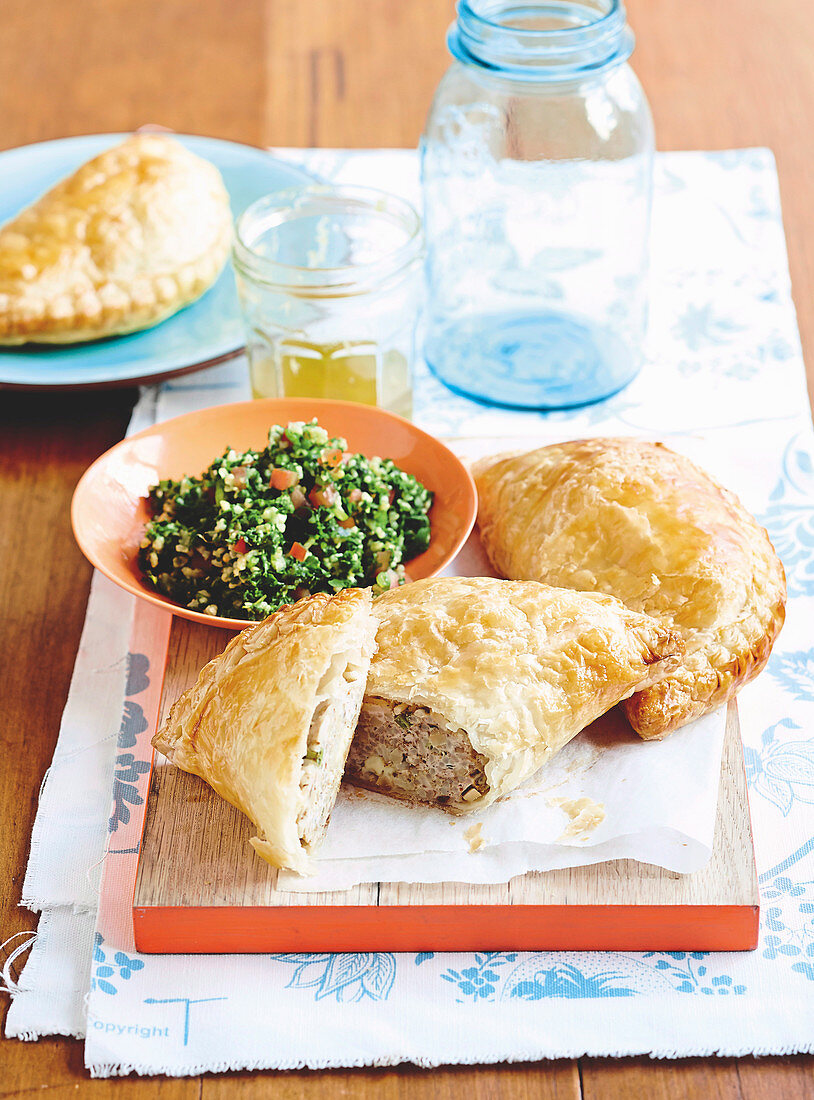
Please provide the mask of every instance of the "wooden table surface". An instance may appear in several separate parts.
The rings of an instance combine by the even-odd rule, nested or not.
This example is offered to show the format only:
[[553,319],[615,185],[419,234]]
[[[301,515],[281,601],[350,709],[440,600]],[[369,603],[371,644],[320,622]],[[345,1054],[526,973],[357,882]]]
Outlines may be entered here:
[[[132,129],[146,122],[260,145],[415,146],[435,86],[448,62],[444,40],[453,0],[81,0],[3,0],[0,40],[0,148],[80,133]],[[53,751],[84,615],[91,572],[69,533],[69,499],[84,467],[123,435],[135,397],[131,389],[78,396],[0,395],[3,521],[0,527],[0,652],[5,654],[0,780],[0,937],[36,926],[36,916],[17,908],[40,782]],[[809,192],[814,126],[814,5],[795,0],[627,0],[638,46],[632,60],[653,106],[660,149],[683,149],[767,145],[778,161],[793,284],[811,389],[814,354],[814,203]],[[813,1100],[814,1060],[803,1058],[651,1062],[645,1058],[421,1071],[409,1066],[390,1070],[209,1076],[198,1079],[89,1081],[83,1069],[81,1043],[57,1038],[33,1044],[0,1042],[0,1098],[50,1089],[50,1097],[77,1096],[221,1100],[256,1094],[281,1098],[337,1096],[386,1100],[458,1096],[548,1100],[654,1098],[658,1100]]]

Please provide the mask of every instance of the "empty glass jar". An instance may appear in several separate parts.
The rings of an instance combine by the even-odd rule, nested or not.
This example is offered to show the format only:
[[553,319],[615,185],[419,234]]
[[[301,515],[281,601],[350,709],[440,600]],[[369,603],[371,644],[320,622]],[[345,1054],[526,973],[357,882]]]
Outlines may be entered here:
[[621,0],[462,0],[447,42],[455,60],[437,89],[421,145],[427,251],[428,307],[425,353],[432,369],[453,389],[489,402],[525,407],[552,408],[580,405],[608,396],[628,383],[640,368],[647,313],[648,242],[652,181],[653,131],[650,111],[639,82],[626,63],[634,45]]

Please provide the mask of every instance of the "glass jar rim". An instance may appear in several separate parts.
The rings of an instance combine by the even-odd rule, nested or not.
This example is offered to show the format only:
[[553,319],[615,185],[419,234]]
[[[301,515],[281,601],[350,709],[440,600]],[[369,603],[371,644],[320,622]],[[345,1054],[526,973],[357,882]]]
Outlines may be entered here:
[[[421,218],[413,206],[400,196],[372,187],[346,184],[313,183],[306,186],[272,192],[255,201],[241,213],[236,222],[233,255],[236,268],[254,280],[262,284],[315,294],[323,291],[333,294],[368,290],[399,275],[423,255],[424,242]],[[295,265],[274,260],[257,252],[248,238],[248,226],[262,217],[269,229],[308,215],[309,208],[320,204],[334,207],[335,211],[361,212],[371,217],[384,218],[402,227],[406,240],[376,260],[333,266]]]
[[[612,24],[626,17],[622,0],[608,0],[608,10],[603,13],[597,12],[598,17],[585,24],[570,27],[552,28],[542,28],[515,26],[501,21],[476,10],[471,0],[458,0],[457,7],[458,16],[468,18],[501,31],[509,31],[520,36],[526,36],[530,39],[535,38],[542,42],[567,39],[578,36],[584,37],[586,32],[595,32],[602,29],[601,24]],[[532,8],[534,4],[524,4],[523,7]],[[520,10],[514,6],[513,11]]]
[[[477,10],[474,0],[457,0],[457,21],[450,27],[447,39],[449,50],[458,61],[513,79],[543,83],[559,83],[587,77],[624,63],[633,51],[634,39],[626,20],[626,13],[623,0],[606,0],[607,8],[604,12],[589,1],[581,3],[577,0],[520,0],[519,4],[506,0],[499,0],[485,10]],[[551,17],[564,18],[572,14],[592,16],[581,23],[559,27],[537,27],[514,25],[505,18],[545,14]]]

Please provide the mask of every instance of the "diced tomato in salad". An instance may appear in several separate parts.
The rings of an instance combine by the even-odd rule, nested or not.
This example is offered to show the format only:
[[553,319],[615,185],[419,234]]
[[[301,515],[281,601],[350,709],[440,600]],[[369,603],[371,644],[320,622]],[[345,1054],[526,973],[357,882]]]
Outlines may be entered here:
[[199,476],[162,480],[151,487],[147,503],[152,516],[140,541],[138,561],[147,584],[185,607],[205,614],[259,620],[285,603],[313,592],[334,593],[342,588],[374,585],[379,591],[406,580],[403,563],[424,550],[429,542],[431,493],[390,459],[351,453],[345,439],[332,437],[314,420],[271,426],[267,447],[241,452],[230,447]]
[[289,470],[281,468],[273,468],[270,473],[270,484],[272,488],[279,490],[286,490],[291,488],[297,484],[299,480],[299,476],[296,471]]
[[334,487],[329,485],[321,488],[314,487],[308,495],[308,499],[314,507],[324,506],[325,507],[331,507],[335,502],[337,498],[337,493]]
[[338,468],[343,462],[346,453],[341,450],[336,448],[331,448],[323,451],[320,457],[320,464],[332,468]]

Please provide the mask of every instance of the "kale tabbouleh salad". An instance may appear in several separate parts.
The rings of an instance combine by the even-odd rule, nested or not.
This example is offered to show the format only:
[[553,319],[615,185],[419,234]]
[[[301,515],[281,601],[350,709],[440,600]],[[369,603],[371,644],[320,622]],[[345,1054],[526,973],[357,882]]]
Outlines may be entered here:
[[331,439],[314,420],[270,428],[268,447],[239,454],[230,448],[200,476],[161,481],[150,489],[149,506],[153,516],[140,543],[138,562],[148,584],[181,605],[214,616],[260,620],[281,606],[313,593],[371,585],[382,591],[405,582],[404,564],[429,546],[432,494],[416,479],[398,468],[391,460],[349,453],[344,439]]

